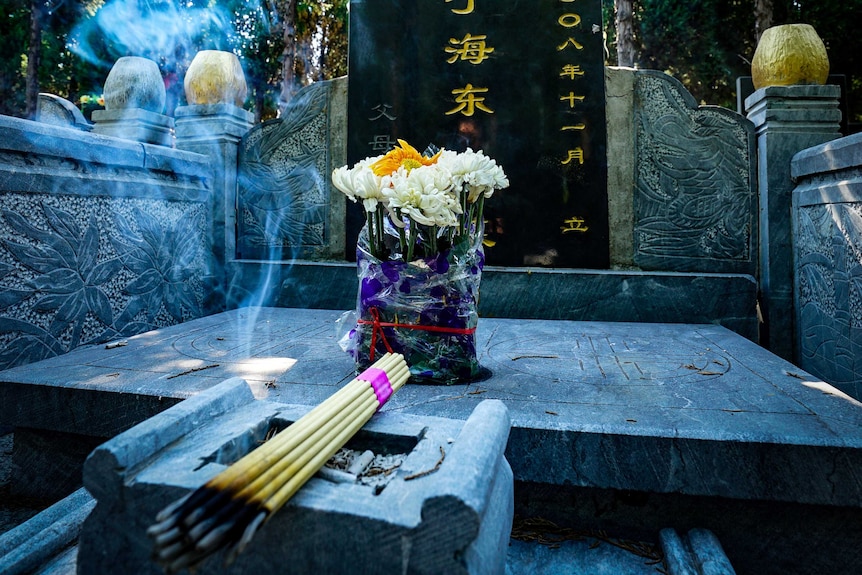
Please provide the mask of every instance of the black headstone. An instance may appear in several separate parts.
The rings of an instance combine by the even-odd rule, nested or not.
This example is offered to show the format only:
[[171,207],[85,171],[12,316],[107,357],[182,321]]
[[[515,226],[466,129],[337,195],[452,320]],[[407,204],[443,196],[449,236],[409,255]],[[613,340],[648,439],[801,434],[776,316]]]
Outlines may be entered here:
[[[501,165],[509,177],[511,187],[496,193],[486,208],[486,237],[496,243],[486,250],[488,264],[605,268],[609,266],[605,105],[601,0],[561,0],[537,2],[514,0],[351,0],[348,106],[348,163],[384,153],[402,138],[421,151],[431,144],[458,151],[468,148],[481,149]],[[348,243],[353,242],[364,219],[360,206],[350,205],[348,219]]]

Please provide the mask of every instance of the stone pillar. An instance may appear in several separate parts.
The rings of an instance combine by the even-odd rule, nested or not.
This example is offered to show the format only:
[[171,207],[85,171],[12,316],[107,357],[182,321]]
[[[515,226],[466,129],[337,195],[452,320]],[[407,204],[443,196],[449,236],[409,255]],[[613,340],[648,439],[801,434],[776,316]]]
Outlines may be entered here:
[[760,305],[763,322],[760,343],[775,354],[792,361],[794,356],[793,264],[791,226],[791,195],[794,185],[791,178],[791,158],[799,151],[840,137],[839,127],[841,116],[839,105],[840,87],[833,85],[794,85],[790,86],[770,86],[759,89],[745,100],[747,116],[755,125],[757,140],[759,201],[760,205],[760,254],[759,281],[761,294]]
[[241,140],[253,125],[253,114],[233,104],[227,103],[183,105],[175,110],[176,124],[176,148],[203,154],[211,159],[212,173],[211,197],[209,217],[211,244],[217,267],[213,270],[211,298],[207,303],[209,310],[224,310],[225,285],[224,265],[227,257],[231,257],[235,252],[236,211],[232,208],[236,203],[236,188],[238,153]]

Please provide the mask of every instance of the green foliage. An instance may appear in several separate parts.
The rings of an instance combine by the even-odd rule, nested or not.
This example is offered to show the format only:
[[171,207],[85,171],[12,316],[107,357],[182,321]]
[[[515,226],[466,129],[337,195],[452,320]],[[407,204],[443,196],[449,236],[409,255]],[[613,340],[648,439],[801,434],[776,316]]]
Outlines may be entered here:
[[[736,78],[750,75],[750,63],[756,48],[754,13],[754,0],[634,0],[636,68],[662,70],[679,79],[700,102],[736,109]],[[824,41],[831,64],[831,73],[847,75],[850,121],[862,122],[862,57],[854,29],[856,21],[851,15],[862,15],[862,0],[774,0],[773,25],[792,23],[807,23],[812,25]],[[614,27],[614,0],[603,0],[604,27],[607,39],[607,63],[614,66],[617,60]]]
[[750,59],[754,46],[754,18],[752,2],[725,2],[718,0],[639,0],[635,4],[636,36],[639,48],[636,58],[637,67],[664,71],[679,79],[700,102],[724,106],[732,109],[736,107],[736,78],[750,74]]
[[3,32],[0,36],[0,115],[23,116],[26,108],[25,99],[25,76],[30,17],[29,2],[10,0],[0,0],[0,15]]

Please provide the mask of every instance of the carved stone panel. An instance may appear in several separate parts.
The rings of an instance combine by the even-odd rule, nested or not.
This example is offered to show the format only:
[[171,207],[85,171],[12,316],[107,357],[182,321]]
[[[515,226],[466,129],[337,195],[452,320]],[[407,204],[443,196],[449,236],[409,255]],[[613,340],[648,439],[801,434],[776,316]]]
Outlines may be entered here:
[[800,365],[854,396],[862,398],[862,283],[862,203],[829,203],[804,206],[796,211],[795,231],[798,237],[795,242],[796,256],[795,270],[799,357]]
[[100,343],[205,316],[207,261],[205,205],[144,199],[66,196],[4,193],[0,217],[0,370],[68,352],[80,345]]
[[335,113],[332,103],[332,86],[330,82],[317,82],[301,90],[289,104],[283,117],[263,123],[249,131],[241,145],[238,172],[237,209],[237,259],[276,261],[295,259],[326,259],[343,256],[343,233],[336,232],[344,227],[339,220],[339,209],[343,220],[343,198],[331,199],[330,173],[333,168],[329,137],[331,115]]
[[756,273],[757,198],[756,193],[754,129],[750,121],[736,113],[719,107],[700,106],[677,80],[661,72],[643,71],[637,74],[635,92],[635,119],[634,262],[643,270]]

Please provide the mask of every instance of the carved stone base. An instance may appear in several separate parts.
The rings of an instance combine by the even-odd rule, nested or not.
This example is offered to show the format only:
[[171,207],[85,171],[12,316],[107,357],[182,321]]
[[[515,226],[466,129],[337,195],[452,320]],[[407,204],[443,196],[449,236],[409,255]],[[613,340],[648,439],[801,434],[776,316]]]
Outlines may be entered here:
[[174,121],[171,117],[137,108],[132,109],[110,110],[95,110],[92,115],[93,120],[96,124],[93,129],[94,133],[147,143],[173,147],[173,135]]

